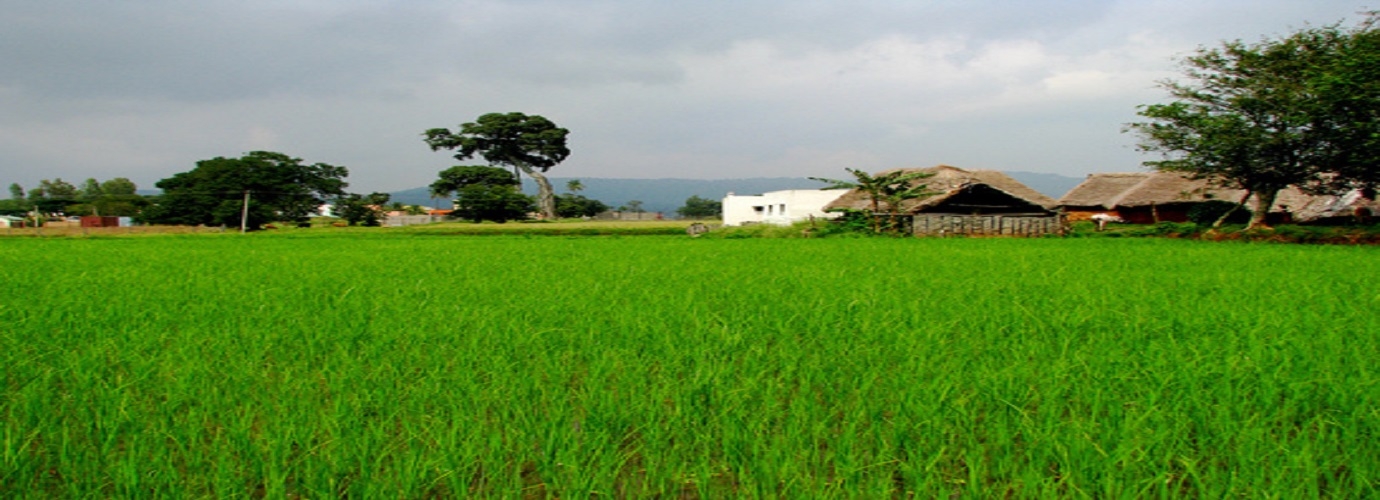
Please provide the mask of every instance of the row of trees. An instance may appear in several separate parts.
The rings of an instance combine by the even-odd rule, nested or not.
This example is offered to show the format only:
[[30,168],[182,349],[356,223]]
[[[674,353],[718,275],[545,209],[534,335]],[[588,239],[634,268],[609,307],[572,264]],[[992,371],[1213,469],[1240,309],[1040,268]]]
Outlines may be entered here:
[[1247,192],[1241,203],[1254,199],[1249,227],[1261,227],[1279,191],[1291,185],[1316,193],[1339,193],[1359,189],[1372,200],[1380,183],[1380,66],[1380,32],[1377,14],[1371,12],[1365,20],[1350,28],[1339,24],[1304,29],[1283,37],[1267,38],[1255,43],[1231,41],[1214,48],[1201,48],[1183,61],[1186,79],[1159,83],[1171,95],[1171,102],[1140,107],[1139,114],[1148,121],[1129,124],[1127,130],[1140,136],[1139,150],[1160,155],[1163,159],[1144,163],[1157,170],[1182,172]]
[[[27,192],[17,184],[11,185],[11,200],[0,208],[15,211],[64,212],[68,214],[134,215],[144,222],[159,224],[240,226],[250,229],[272,222],[303,222],[320,211],[323,204],[334,203],[336,214],[351,224],[377,225],[391,197],[384,193],[357,194],[346,192],[348,168],[324,163],[305,164],[302,159],[276,152],[255,151],[238,158],[218,157],[198,162],[193,169],[156,182],[163,193],[155,198],[138,196],[134,184],[124,177],[101,183],[92,178],[79,188],[57,178]],[[578,180],[567,183],[568,192],[557,196],[544,173],[570,155],[566,142],[569,131],[540,116],[517,113],[493,113],[480,116],[475,122],[462,124],[456,131],[440,128],[425,131],[425,141],[433,150],[452,149],[457,160],[483,157],[490,165],[457,166],[440,172],[439,179],[431,185],[432,195],[456,201],[455,215],[473,221],[504,221],[522,219],[535,210],[545,218],[591,216],[610,209],[606,204],[578,194],[584,187]],[[679,212],[688,218],[719,213],[718,203],[692,197]],[[539,195],[534,199],[521,193],[521,173],[537,181]],[[638,212],[641,201],[633,201],[623,208]]]
[[9,185],[10,199],[0,200],[0,214],[13,215],[62,213],[69,215],[91,215],[130,216],[137,215],[149,202],[137,193],[137,186],[127,178],[116,178],[101,182],[94,178],[88,179],[79,187],[59,178],[51,180],[43,179],[37,187],[27,190],[17,182]]

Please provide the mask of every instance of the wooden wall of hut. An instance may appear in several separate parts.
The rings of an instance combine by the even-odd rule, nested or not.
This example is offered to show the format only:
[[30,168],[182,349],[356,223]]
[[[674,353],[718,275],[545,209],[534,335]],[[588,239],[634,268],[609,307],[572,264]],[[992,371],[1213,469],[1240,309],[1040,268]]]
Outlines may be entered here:
[[1025,237],[1066,234],[1066,224],[1063,218],[1057,215],[967,215],[945,214],[916,214],[912,216],[911,225],[913,234],[923,236],[967,235],[974,236],[1021,236]]

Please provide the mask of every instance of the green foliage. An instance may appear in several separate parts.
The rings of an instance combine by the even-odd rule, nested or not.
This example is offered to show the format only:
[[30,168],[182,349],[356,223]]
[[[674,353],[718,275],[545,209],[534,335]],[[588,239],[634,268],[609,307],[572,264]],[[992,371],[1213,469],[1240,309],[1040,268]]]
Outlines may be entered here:
[[136,195],[137,187],[135,183],[129,179],[124,177],[117,177],[104,182],[100,184],[99,191],[106,196],[129,196]]
[[390,194],[375,192],[366,196],[353,193],[337,198],[334,205],[334,214],[343,220],[350,226],[360,225],[367,227],[376,227],[380,225],[383,218],[383,207],[389,202]]
[[103,193],[100,182],[94,178],[88,178],[83,184],[80,192],[80,196],[85,199],[93,199],[102,195]]
[[846,210],[838,218],[824,221],[818,234],[822,236],[849,235],[876,234],[872,231],[873,219],[867,212],[858,210]]
[[92,178],[85,181],[76,204],[67,205],[64,211],[67,215],[137,216],[151,203],[149,199],[136,193],[137,187],[130,179],[121,177],[102,182]]
[[156,185],[165,192],[158,203],[146,210],[145,219],[153,223],[166,224],[240,226],[246,191],[250,194],[248,217],[248,228],[253,229],[272,221],[298,222],[307,220],[328,199],[345,195],[347,168],[320,163],[304,166],[301,159],[274,152],[254,151],[240,158],[218,157],[197,162],[196,168],[159,181]]
[[102,184],[93,178],[85,180],[80,189],[60,179],[41,181],[39,187],[26,193],[18,183],[10,185],[11,199],[0,204],[0,213],[11,214],[27,213],[36,209],[41,213],[61,213],[72,216],[94,215],[113,216],[136,216],[150,203],[148,199],[136,194],[136,188],[133,182],[126,178],[117,178]]
[[448,198],[456,191],[466,186],[478,184],[493,186],[517,187],[520,183],[515,176],[504,169],[490,166],[455,166],[442,171],[438,175],[439,179],[430,185],[430,191],[433,197],[442,198]]
[[810,179],[830,184],[825,189],[844,189],[857,190],[867,195],[871,205],[871,212],[875,215],[888,214],[890,223],[883,226],[881,218],[873,217],[871,223],[872,232],[880,234],[885,231],[899,229],[895,216],[904,201],[925,197],[931,194],[926,184],[916,182],[934,175],[928,172],[894,170],[874,175],[858,169],[846,168],[845,170],[854,176],[854,180],[840,180],[811,177]]
[[33,209],[33,205],[24,200],[7,199],[9,200],[0,200],[0,215],[23,216]]
[[474,222],[490,221],[501,223],[513,220],[522,220],[527,218],[527,214],[536,208],[532,198],[508,186],[498,186],[483,184],[474,184],[458,188],[453,216]]
[[1207,200],[1193,205],[1187,212],[1188,221],[1204,226],[1211,226],[1227,213],[1232,212],[1231,216],[1223,222],[1230,224],[1244,224],[1250,221],[1250,210],[1236,203],[1223,200]]
[[1317,103],[1317,111],[1312,114],[1313,128],[1326,148],[1318,166],[1333,175],[1322,178],[1325,188],[1335,191],[1356,188],[1374,190],[1380,187],[1380,23],[1380,13],[1371,11],[1363,22],[1352,28],[1333,26],[1313,30],[1314,46],[1323,48],[1323,62],[1307,74],[1309,88]]
[[456,166],[441,172],[440,179],[431,185],[433,196],[446,197],[452,193],[456,193],[454,216],[474,222],[491,221],[502,223],[511,220],[523,220],[534,207],[532,199],[518,191],[519,182],[515,176],[502,168],[486,166]]
[[739,226],[718,228],[700,236],[712,239],[752,239],[759,238],[782,239],[809,238],[818,237],[827,234],[823,232],[825,227],[822,222],[801,221],[788,225],[762,224],[750,224]]
[[428,129],[424,134],[425,141],[433,151],[444,149],[456,151],[454,158],[462,161],[480,155],[491,164],[509,166],[526,173],[538,183],[539,192],[538,197],[542,213],[549,218],[555,217],[556,211],[553,188],[543,174],[570,155],[566,140],[569,131],[540,116],[514,113],[491,113],[480,116],[475,122],[462,124],[458,131],[441,128]]
[[609,210],[609,207],[601,201],[589,199],[582,195],[574,194],[565,194],[556,196],[556,211],[558,217],[565,218],[592,217],[602,212]]
[[1373,19],[1350,31],[1337,25],[1301,30],[1290,35],[1254,43],[1227,41],[1219,48],[1202,48],[1184,60],[1186,82],[1165,81],[1161,84],[1174,101],[1140,107],[1139,115],[1150,121],[1130,124],[1126,129],[1141,136],[1139,150],[1163,156],[1162,160],[1144,162],[1157,170],[1184,172],[1224,186],[1249,190],[1256,198],[1251,227],[1262,225],[1277,192],[1290,185],[1336,190],[1377,181],[1376,166],[1380,148],[1380,84],[1374,80],[1380,73],[1380,36],[1374,28]]
[[40,187],[36,190],[30,192],[31,199],[36,191],[39,197],[54,200],[65,200],[69,201],[77,199],[78,193],[77,187],[59,178],[52,180],[43,179],[40,183]]
[[716,218],[722,216],[722,201],[703,198],[693,195],[686,199],[684,205],[675,211],[681,218]]

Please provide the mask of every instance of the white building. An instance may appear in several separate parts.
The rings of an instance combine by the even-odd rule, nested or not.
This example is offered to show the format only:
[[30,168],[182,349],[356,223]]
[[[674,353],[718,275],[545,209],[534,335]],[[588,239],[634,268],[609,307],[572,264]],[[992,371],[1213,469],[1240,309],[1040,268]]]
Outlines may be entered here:
[[825,213],[822,208],[849,191],[844,189],[836,190],[788,190],[768,192],[761,195],[739,196],[731,192],[722,200],[723,221],[725,226],[736,226],[755,223],[766,223],[780,225],[787,225],[811,218],[834,218],[840,214],[834,213]]

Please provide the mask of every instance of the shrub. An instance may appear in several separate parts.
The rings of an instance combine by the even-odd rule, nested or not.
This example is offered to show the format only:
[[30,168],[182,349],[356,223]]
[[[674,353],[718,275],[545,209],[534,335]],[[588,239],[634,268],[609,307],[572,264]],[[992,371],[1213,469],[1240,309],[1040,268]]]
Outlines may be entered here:
[[1233,202],[1222,200],[1209,200],[1195,205],[1187,211],[1187,216],[1190,221],[1202,226],[1210,226],[1230,210],[1236,210],[1226,221],[1226,223],[1243,224],[1249,221],[1251,213],[1249,209]]

